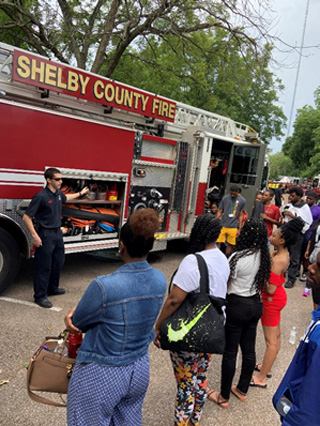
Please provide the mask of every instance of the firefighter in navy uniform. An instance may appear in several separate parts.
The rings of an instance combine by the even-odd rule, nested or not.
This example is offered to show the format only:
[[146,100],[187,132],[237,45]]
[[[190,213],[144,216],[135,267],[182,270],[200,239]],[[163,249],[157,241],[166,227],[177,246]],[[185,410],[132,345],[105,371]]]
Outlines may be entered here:
[[[59,282],[60,272],[64,262],[64,247],[63,238],[61,230],[61,220],[62,204],[69,200],[74,199],[86,194],[89,190],[87,187],[82,189],[79,193],[65,195],[60,190],[62,183],[62,174],[57,168],[48,168],[45,172],[44,176],[48,185],[33,197],[29,206],[24,214],[23,219],[33,239],[33,242],[36,248],[35,257],[35,268],[33,281],[34,285],[34,299],[35,303],[44,308],[51,308],[52,304],[47,297],[51,295],[61,295],[65,293],[65,289],[59,288]],[[34,217],[36,225],[33,224]]]

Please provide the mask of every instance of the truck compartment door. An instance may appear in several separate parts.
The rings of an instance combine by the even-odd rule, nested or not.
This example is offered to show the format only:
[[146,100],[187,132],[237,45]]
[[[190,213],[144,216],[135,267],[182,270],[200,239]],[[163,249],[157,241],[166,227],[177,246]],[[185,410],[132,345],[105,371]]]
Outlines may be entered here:
[[254,145],[240,144],[235,143],[232,148],[230,164],[228,170],[228,184],[226,189],[226,193],[229,193],[230,185],[235,184],[239,185],[242,191],[241,195],[247,200],[247,211],[250,217],[252,208],[254,204],[256,194],[261,190],[261,183],[265,152],[265,145],[261,144]]

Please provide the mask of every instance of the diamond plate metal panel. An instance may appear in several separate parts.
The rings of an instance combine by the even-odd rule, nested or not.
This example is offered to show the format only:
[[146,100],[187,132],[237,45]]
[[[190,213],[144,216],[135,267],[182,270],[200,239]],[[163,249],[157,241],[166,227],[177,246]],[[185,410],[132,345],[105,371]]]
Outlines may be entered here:
[[22,219],[23,210],[21,210],[21,214],[18,213],[19,209],[18,210],[19,205],[23,204],[26,208],[29,203],[29,200],[11,199],[0,199],[0,218],[2,217],[3,219],[15,222],[23,231],[28,241],[30,251],[33,246],[31,236],[26,227]]
[[153,247],[152,252],[166,250],[167,246],[167,242],[166,240],[162,241],[155,240]]
[[[18,213],[18,209],[17,208],[19,204],[20,204],[22,200],[12,199],[4,199],[0,200],[0,214],[2,214],[10,218],[14,221],[22,228],[27,232],[26,226],[24,224],[21,214]],[[30,203],[26,203],[26,205],[28,204]]]
[[146,157],[157,158],[168,160],[175,160],[176,154],[176,146],[164,143],[155,142],[151,141],[143,140],[142,147],[141,155]]
[[141,164],[141,168],[145,169],[145,177],[138,177],[132,174],[132,186],[146,186],[165,187],[170,188],[172,183],[174,169],[172,168],[157,166],[150,166]]
[[172,212],[170,215],[169,230],[169,232],[172,231],[174,232],[178,230],[179,214],[177,213]]

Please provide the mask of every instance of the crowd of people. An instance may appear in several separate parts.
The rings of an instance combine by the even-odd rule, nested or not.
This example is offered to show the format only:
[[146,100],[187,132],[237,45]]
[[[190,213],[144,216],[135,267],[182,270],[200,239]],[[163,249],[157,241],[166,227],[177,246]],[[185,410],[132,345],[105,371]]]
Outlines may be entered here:
[[[308,254],[320,249],[320,221],[318,217],[317,194],[309,191],[306,202],[302,199],[303,192],[300,187],[289,188],[288,203],[284,202],[283,193],[278,191],[280,202],[280,208],[274,204],[275,194],[272,189],[267,189],[261,194],[257,195],[251,218],[245,220],[246,200],[240,195],[241,189],[235,185],[230,187],[230,194],[224,196],[218,204],[215,200],[207,206],[208,213],[196,220],[190,240],[194,252],[209,253],[226,246],[224,251],[228,259],[230,272],[226,290],[226,315],[225,332],[226,344],[221,366],[221,380],[220,389],[216,390],[207,385],[206,378],[212,354],[188,352],[170,352],[177,383],[177,391],[175,409],[175,426],[199,426],[203,405],[206,398],[222,408],[228,408],[231,392],[242,402],[246,401],[249,387],[267,388],[267,378],[272,377],[272,368],[280,348],[281,340],[280,326],[281,312],[287,301],[286,289],[293,288],[300,269],[301,259],[304,259],[303,268],[300,278],[303,282],[309,268],[314,276],[320,265],[314,262],[309,267]],[[179,278],[173,281],[173,289],[166,301],[156,324],[157,337],[155,343],[159,348],[161,339],[160,331],[161,323],[179,307],[189,292],[199,288],[199,277],[192,271],[196,270],[196,261],[189,255],[184,259],[179,268]],[[280,413],[283,425],[295,425],[308,411],[308,407],[299,407],[299,399],[291,401],[290,422]],[[266,346],[265,353],[261,363],[256,363],[255,345],[257,324],[261,320]],[[219,218],[222,228],[214,246],[214,238],[206,248],[205,236],[211,236],[208,223],[212,222],[212,229],[216,229]],[[237,384],[233,384],[239,346],[242,356],[240,376]],[[311,416],[313,425],[320,425],[320,413],[315,407],[316,415]],[[200,249],[193,243],[196,236],[204,241]],[[220,273],[226,273],[225,265],[220,260]],[[309,379],[306,374],[301,379],[306,387]],[[315,287],[320,286],[320,282],[310,279]],[[225,285],[225,277],[219,281],[221,285]],[[319,314],[313,313],[315,324]],[[314,297],[317,297],[317,288],[313,288]],[[214,265],[218,256],[208,265]],[[315,309],[318,305],[318,299],[315,299]]]
[[[229,194],[222,197],[220,201],[214,200],[207,207],[209,211],[196,219],[191,232],[188,253],[173,276],[171,290],[165,300],[167,284],[163,274],[149,265],[147,257],[153,246],[155,233],[159,227],[158,214],[152,209],[136,210],[119,232],[119,253],[125,263],[110,275],[97,277],[90,284],[78,304],[69,311],[65,318],[66,328],[73,333],[85,332],[69,385],[67,414],[69,426],[89,425],[138,426],[142,424],[142,407],[149,381],[149,346],[152,340],[157,347],[161,348],[161,324],[175,313],[190,294],[200,291],[200,274],[195,254],[200,255],[208,267],[209,295],[225,300],[225,346],[221,366],[221,381],[219,391],[207,383],[207,375],[213,353],[191,351],[169,352],[177,385],[173,425],[178,426],[199,426],[206,399],[227,410],[231,393],[245,403],[250,386],[266,389],[281,343],[280,334],[281,312],[287,301],[286,290],[294,286],[302,264],[301,280],[306,279],[307,288],[311,287],[315,306],[312,323],[306,335],[305,344],[314,343],[312,354],[299,382],[304,389],[313,386],[314,374],[307,373],[309,367],[314,371],[320,343],[320,210],[317,194],[309,192],[305,203],[301,187],[289,188],[289,200],[286,204],[280,195],[280,209],[273,201],[275,195],[272,189],[267,189],[257,197],[250,219],[246,217],[246,201],[237,185],[231,185]],[[35,300],[41,307],[49,307],[48,294],[64,294],[59,287],[59,273],[63,260],[57,219],[61,202],[61,173],[54,168],[46,177],[49,186],[31,204],[24,218],[37,246],[37,271],[35,275]],[[296,382],[289,396],[289,410],[280,413],[283,426],[294,426],[298,424],[320,425],[320,391],[312,400],[313,409],[301,403],[305,396]],[[257,364],[255,349],[257,326],[261,319],[266,347],[263,359]],[[239,345],[242,357],[240,376],[237,384],[233,384]],[[41,227],[37,229],[30,223],[34,215]],[[188,324],[182,333],[187,333],[192,326]],[[308,423],[303,423],[304,415],[308,418]],[[54,227],[48,232],[47,223]],[[50,276],[50,270],[55,271],[54,276]]]

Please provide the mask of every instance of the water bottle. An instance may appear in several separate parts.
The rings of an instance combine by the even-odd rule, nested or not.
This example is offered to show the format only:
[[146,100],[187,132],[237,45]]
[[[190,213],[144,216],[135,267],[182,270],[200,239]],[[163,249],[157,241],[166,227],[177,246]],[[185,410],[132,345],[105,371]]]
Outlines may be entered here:
[[64,345],[63,344],[64,340],[63,339],[59,339],[57,345],[53,351],[54,353],[58,353],[62,356],[67,356],[67,347]]
[[281,415],[279,416],[285,417],[289,411],[292,405],[292,403],[287,397],[283,396],[282,396],[278,403],[276,407],[277,412]]
[[293,326],[292,330],[291,330],[289,339],[289,343],[293,345],[296,343],[296,328],[297,327]]
[[82,337],[82,333],[74,334],[70,333],[69,335],[68,348],[68,357],[72,358],[76,358],[83,339]]

